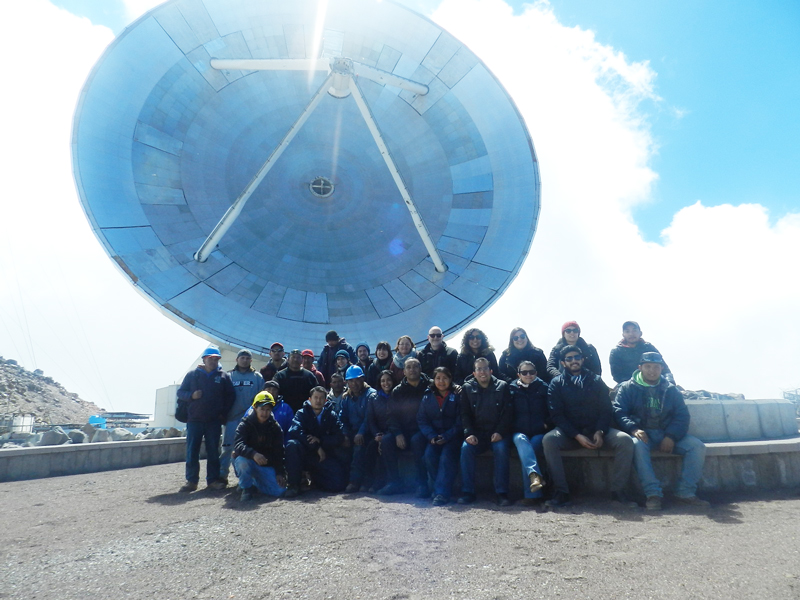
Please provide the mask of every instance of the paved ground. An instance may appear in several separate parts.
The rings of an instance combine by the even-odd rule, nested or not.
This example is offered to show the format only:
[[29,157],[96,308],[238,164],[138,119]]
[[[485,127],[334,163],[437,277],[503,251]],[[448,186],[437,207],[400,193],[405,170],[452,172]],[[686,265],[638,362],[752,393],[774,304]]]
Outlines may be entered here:
[[541,512],[517,506],[504,510],[485,500],[468,508],[456,506],[436,508],[405,495],[386,501],[363,495],[328,496],[312,493],[292,501],[258,501],[242,507],[232,490],[181,495],[175,492],[182,482],[182,465],[174,464],[112,472],[0,484],[0,598],[62,599],[107,597],[161,599],[363,598],[368,599],[463,598],[489,599],[546,598],[752,598],[767,599],[800,598],[800,498],[798,491],[715,497],[713,509],[702,511],[673,507],[655,515],[638,510],[617,509],[597,498],[581,497],[569,511]]

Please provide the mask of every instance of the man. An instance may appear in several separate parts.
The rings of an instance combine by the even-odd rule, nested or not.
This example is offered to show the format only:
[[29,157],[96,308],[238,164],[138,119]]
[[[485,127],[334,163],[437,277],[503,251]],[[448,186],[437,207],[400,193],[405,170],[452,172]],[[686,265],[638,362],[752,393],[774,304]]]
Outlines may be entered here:
[[294,417],[294,412],[289,405],[285,402],[280,394],[280,384],[275,381],[269,381],[264,384],[263,391],[268,392],[273,398],[275,402],[272,411],[272,415],[282,429],[284,438],[284,446],[288,441],[288,433]]
[[314,373],[319,385],[325,387],[326,384],[325,379],[321,372],[317,370],[314,360],[315,357],[313,351],[309,349],[304,349],[301,354],[302,360],[302,367]]
[[449,348],[443,338],[441,327],[435,326],[429,330],[428,337],[428,342],[423,349],[419,352],[417,357],[420,361],[423,373],[432,379],[433,375],[433,370],[438,367],[446,367],[451,373],[455,373],[458,355],[458,351],[454,348]]
[[663,496],[660,482],[653,470],[650,453],[656,449],[669,454],[673,453],[683,456],[682,472],[675,489],[675,498],[683,504],[700,507],[710,506],[707,502],[696,497],[697,484],[702,476],[706,448],[701,440],[687,434],[690,421],[690,416],[682,395],[675,385],[667,380],[663,373],[665,367],[662,356],[656,352],[645,352],[636,371],[631,379],[621,384],[614,402],[614,415],[619,428],[633,437],[636,471],[646,496],[646,510],[661,510]]
[[410,451],[414,460],[417,488],[416,493],[417,497],[424,498],[429,496],[427,473],[424,462],[424,454],[427,442],[419,430],[417,418],[421,401],[430,384],[430,379],[421,372],[420,362],[415,358],[408,358],[405,362],[402,381],[393,389],[389,408],[388,421],[389,433],[381,438],[380,449],[387,475],[387,484],[377,492],[382,495],[400,494],[404,491],[398,465],[399,453],[403,451]]
[[357,360],[355,365],[361,368],[365,376],[369,368],[373,361],[370,357],[371,351],[369,345],[364,342],[360,342],[355,348]]
[[462,388],[461,417],[465,439],[461,447],[460,461],[462,484],[462,495],[458,500],[458,504],[470,504],[476,501],[475,486],[475,468],[476,456],[490,449],[494,459],[494,486],[497,497],[497,504],[504,507],[512,505],[508,497],[509,477],[508,442],[510,438],[512,419],[512,409],[510,405],[507,383],[494,376],[488,359],[481,357],[474,361],[473,379],[466,381]]
[[326,333],[326,345],[322,350],[317,362],[317,368],[323,374],[329,388],[331,375],[336,372],[336,353],[340,350],[347,350],[351,363],[355,363],[357,360],[354,349],[350,345],[346,343],[345,339],[339,337],[336,331],[332,330]]
[[555,427],[544,436],[543,445],[547,468],[555,488],[555,495],[545,504],[554,508],[568,505],[570,501],[569,491],[560,450],[584,448],[594,450],[607,446],[615,452],[611,483],[611,500],[627,507],[635,507],[636,503],[627,499],[623,490],[629,478],[633,452],[633,443],[629,435],[611,427],[612,411],[608,388],[598,375],[584,367],[584,359],[580,347],[568,344],[561,351],[562,372],[551,381],[548,391],[548,408]]
[[280,385],[280,392],[284,400],[293,411],[297,412],[303,405],[306,399],[308,399],[311,389],[317,386],[317,379],[312,373],[302,367],[302,361],[300,349],[291,350],[287,363],[287,368],[278,372],[273,379]]
[[[367,385],[361,366],[350,366],[346,374],[347,392],[342,401],[340,417],[345,437],[345,446],[351,449],[352,456],[350,464],[349,482],[345,492],[350,493],[358,492],[366,475],[368,455],[367,450],[370,445],[367,437],[368,425],[367,416],[368,404],[375,398],[375,390]],[[373,460],[377,453],[377,448],[373,443],[369,458]]]
[[229,376],[219,365],[221,355],[217,347],[208,347],[202,354],[202,365],[187,374],[177,392],[178,399],[188,403],[188,419],[186,425],[186,482],[180,489],[181,493],[195,491],[198,487],[200,468],[199,462],[200,448],[204,440],[207,451],[207,486],[213,490],[223,489],[227,485],[220,478],[219,446],[222,426],[235,400],[235,392]]
[[235,435],[239,424],[245,413],[252,404],[255,397],[264,387],[263,377],[251,367],[252,353],[247,349],[241,349],[237,355],[236,367],[228,373],[235,391],[235,401],[227,416],[227,420],[223,434],[222,451],[220,458],[220,479],[226,482],[228,478]]
[[346,373],[347,369],[351,366],[351,362],[349,353],[345,350],[338,350],[335,356],[335,374],[339,374],[344,380]]
[[330,384],[330,390],[327,395],[327,399],[332,405],[334,412],[337,416],[340,416],[342,403],[346,389],[345,380],[343,376],[335,372],[331,377]]
[[304,470],[310,472],[314,483],[323,490],[331,492],[341,492],[346,487],[346,465],[336,456],[344,441],[342,424],[334,413],[330,404],[326,402],[326,393],[323,387],[313,387],[309,399],[295,415],[290,432],[290,440],[286,448],[288,478],[287,499],[299,495],[301,474]]
[[272,380],[278,371],[279,371],[287,367],[287,361],[284,357],[284,346],[279,342],[275,342],[270,347],[270,359],[264,367],[260,371],[263,378],[266,381]]
[[283,434],[272,413],[275,401],[268,392],[259,392],[252,402],[253,412],[239,422],[235,433],[234,468],[239,480],[240,500],[244,502],[251,500],[255,491],[272,496],[281,496],[285,492],[287,476],[285,468]]
[[[638,323],[634,321],[626,321],[623,325],[623,339],[611,350],[609,359],[613,380],[619,384],[628,381],[637,370],[644,353],[658,353],[656,347],[642,339],[642,332]],[[662,374],[671,384],[675,383],[672,373],[665,362],[662,365]]]

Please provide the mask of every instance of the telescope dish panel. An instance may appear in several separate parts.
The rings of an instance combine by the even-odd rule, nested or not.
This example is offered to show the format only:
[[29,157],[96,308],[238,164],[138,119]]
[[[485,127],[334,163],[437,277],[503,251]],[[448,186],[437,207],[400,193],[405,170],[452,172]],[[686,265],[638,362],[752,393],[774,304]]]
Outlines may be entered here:
[[265,353],[275,339],[290,347],[317,349],[330,328],[351,340],[394,340],[404,334],[418,335],[435,324],[451,334],[487,310],[516,276],[532,241],[539,213],[540,185],[537,158],[524,122],[507,92],[471,50],[429,20],[392,1],[330,0],[320,28],[315,1],[173,0],[150,11],[122,33],[106,50],[86,82],[76,111],[72,142],[74,175],[82,205],[98,239],[135,287],[177,322],[221,343]]

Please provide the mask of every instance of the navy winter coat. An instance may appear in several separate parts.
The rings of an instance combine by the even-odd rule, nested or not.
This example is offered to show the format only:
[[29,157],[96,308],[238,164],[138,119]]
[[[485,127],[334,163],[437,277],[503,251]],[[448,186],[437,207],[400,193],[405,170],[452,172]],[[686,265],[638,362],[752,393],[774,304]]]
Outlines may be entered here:
[[355,364],[358,360],[354,349],[346,342],[344,338],[340,338],[339,343],[335,348],[331,348],[327,343],[323,348],[317,360],[317,369],[323,374],[327,386],[330,387],[330,378],[336,371],[336,353],[341,350],[346,350],[350,357],[350,363]]
[[412,386],[405,377],[392,391],[392,400],[389,407],[388,424],[392,435],[396,436],[400,434],[412,434],[418,431],[417,415],[422,397],[427,391],[430,385],[430,379],[422,373],[421,378],[417,386]]
[[434,390],[428,390],[421,401],[417,417],[420,432],[424,435],[429,443],[438,436],[442,436],[447,443],[461,434],[460,397],[451,391],[445,399],[443,405],[440,409]]
[[[629,380],[632,376],[634,372],[638,370],[642,354],[646,352],[659,352],[654,345],[641,339],[635,347],[626,346],[623,339],[610,353],[609,359],[612,377],[616,383],[622,383]],[[674,378],[668,366],[664,363],[662,370],[662,374],[669,382],[674,383]]]
[[503,378],[510,382],[515,381],[518,376],[517,370],[520,363],[524,361],[529,361],[533,363],[536,368],[538,377],[542,379],[545,383],[549,383],[552,378],[548,370],[548,364],[544,352],[540,349],[534,346],[529,346],[521,350],[513,348],[510,353],[508,349],[503,350],[499,363],[499,368]]
[[651,387],[644,386],[631,379],[620,385],[613,404],[615,420],[620,429],[631,435],[637,429],[655,429],[664,431],[667,436],[678,442],[687,434],[690,422],[690,416],[682,395],[675,385],[671,383],[662,375],[658,385]]
[[385,434],[389,432],[389,415],[392,399],[381,390],[378,390],[372,400],[368,405],[368,429],[370,437],[373,438],[379,434]]
[[346,391],[341,404],[340,417],[345,435],[351,439],[358,434],[366,436],[368,432],[368,421],[367,417],[368,409],[368,405],[375,396],[375,390],[367,385],[357,397],[350,396],[349,390]]
[[454,383],[460,385],[473,378],[475,360],[482,357],[487,359],[493,376],[503,380],[494,352],[487,350],[482,354],[477,356],[468,351],[464,352],[458,354],[456,369],[454,375]]
[[[300,410],[296,412],[289,433],[289,439],[298,441],[306,450],[316,451],[320,446],[327,452],[341,446],[344,440],[343,426],[334,411],[332,403],[326,402],[318,419],[311,406],[310,402],[306,401]],[[317,437],[321,443],[309,444],[306,438],[310,435]]]
[[442,345],[436,350],[432,349],[430,343],[426,344],[424,348],[418,352],[417,357],[421,364],[421,369],[427,376],[432,378],[434,369],[440,367],[445,367],[450,371],[451,377],[454,376],[457,364],[458,353],[456,349],[448,347],[446,343],[442,341]]
[[318,385],[317,377],[311,372],[301,367],[299,371],[292,371],[288,368],[282,370],[277,373],[273,380],[279,384],[280,393],[284,400],[294,412],[298,410],[303,406],[305,401],[309,399],[311,390]]
[[509,385],[510,402],[513,409],[513,433],[524,433],[528,438],[545,433],[551,426],[548,407],[548,385],[541,379],[537,377],[527,388],[521,386],[519,380],[516,380]]
[[[229,374],[220,368],[209,373],[203,367],[199,367],[187,374],[177,392],[177,398],[182,401],[188,402],[188,422],[225,422],[232,406],[235,401],[235,392]],[[203,392],[201,399],[192,399],[192,394],[199,389]]]
[[569,374],[561,374],[550,382],[548,393],[548,407],[553,424],[562,430],[568,437],[575,438],[579,433],[591,438],[598,430],[607,434],[612,422],[612,409],[608,388],[600,376],[585,368],[581,372],[582,381],[577,385]]

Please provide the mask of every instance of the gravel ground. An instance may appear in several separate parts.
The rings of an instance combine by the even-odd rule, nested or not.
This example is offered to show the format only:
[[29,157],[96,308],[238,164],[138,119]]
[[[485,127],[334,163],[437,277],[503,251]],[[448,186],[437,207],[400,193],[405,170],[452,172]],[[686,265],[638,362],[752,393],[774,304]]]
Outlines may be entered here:
[[67,599],[93,597],[180,599],[344,598],[387,599],[448,598],[496,599],[560,597],[639,598],[753,598],[766,599],[800,598],[800,498],[797,491],[714,497],[712,509],[701,510],[667,506],[660,514],[619,508],[594,497],[579,497],[571,508],[552,513],[516,506],[502,510],[484,498],[470,507],[433,507],[408,495],[385,500],[363,495],[328,496],[312,492],[292,501],[259,499],[243,506],[232,489],[178,494],[184,465],[172,464],[120,471],[0,484],[2,535],[0,546],[0,598]]

